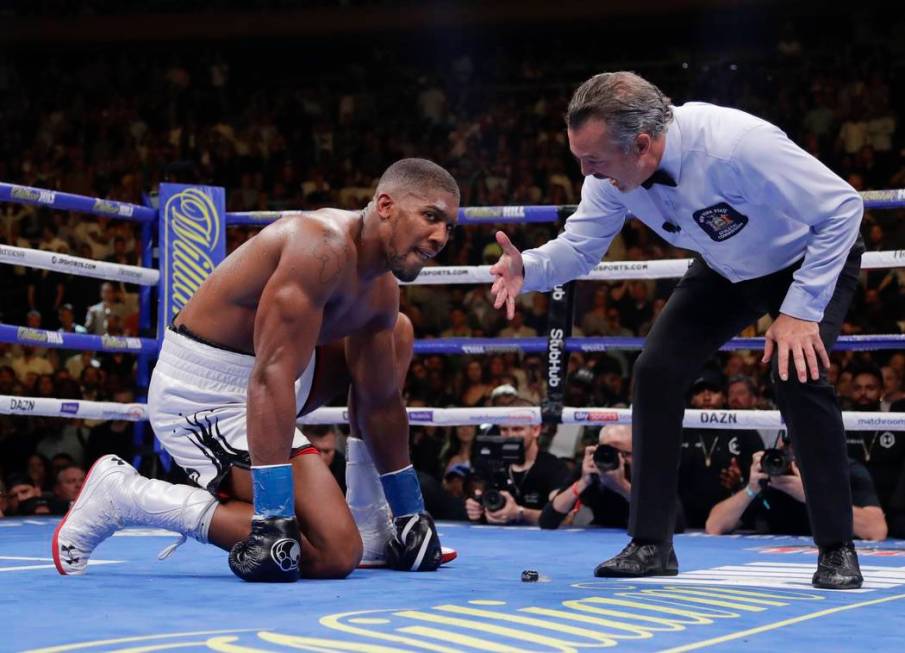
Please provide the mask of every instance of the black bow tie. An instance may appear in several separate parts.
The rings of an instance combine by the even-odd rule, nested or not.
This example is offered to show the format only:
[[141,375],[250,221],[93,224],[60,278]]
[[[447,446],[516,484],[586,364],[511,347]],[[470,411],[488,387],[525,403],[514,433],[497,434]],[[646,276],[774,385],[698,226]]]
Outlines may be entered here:
[[662,169],[658,169],[646,180],[641,185],[646,189],[650,189],[653,184],[660,184],[671,187],[676,187],[677,185],[674,179],[669,173]]

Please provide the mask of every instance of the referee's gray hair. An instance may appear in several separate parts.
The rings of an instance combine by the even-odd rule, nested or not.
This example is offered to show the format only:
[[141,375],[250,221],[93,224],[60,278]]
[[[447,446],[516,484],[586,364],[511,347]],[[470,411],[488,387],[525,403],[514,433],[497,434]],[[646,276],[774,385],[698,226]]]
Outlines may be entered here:
[[586,81],[573,93],[565,118],[568,127],[573,130],[581,127],[591,118],[601,119],[606,123],[613,141],[626,153],[632,150],[636,136],[644,132],[655,138],[664,132],[673,117],[670,101],[657,87],[635,73],[624,71],[597,74]]

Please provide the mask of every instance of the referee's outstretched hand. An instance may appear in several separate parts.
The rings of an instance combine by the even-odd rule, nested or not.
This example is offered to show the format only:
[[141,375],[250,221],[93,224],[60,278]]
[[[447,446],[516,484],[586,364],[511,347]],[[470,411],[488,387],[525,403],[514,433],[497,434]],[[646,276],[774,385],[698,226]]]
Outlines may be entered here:
[[494,300],[494,307],[500,309],[505,302],[507,318],[513,319],[515,311],[515,298],[519,293],[524,283],[522,255],[503,231],[496,231],[496,241],[501,246],[503,253],[497,262],[490,267],[490,272],[495,278],[491,290]]

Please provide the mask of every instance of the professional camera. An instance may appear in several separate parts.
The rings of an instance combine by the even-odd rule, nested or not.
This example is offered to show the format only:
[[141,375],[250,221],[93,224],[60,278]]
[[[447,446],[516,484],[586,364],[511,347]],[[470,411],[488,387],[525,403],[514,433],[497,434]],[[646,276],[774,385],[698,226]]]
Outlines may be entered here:
[[[780,431],[777,435],[772,448],[768,448],[764,450],[761,460],[761,471],[772,477],[792,474],[791,464],[792,460],[791,445],[791,439],[787,431]],[[776,447],[781,440],[783,444],[782,448]]]
[[513,483],[508,472],[509,464],[524,464],[524,441],[520,438],[507,438],[500,436],[498,427],[494,425],[482,426],[474,442],[476,472],[485,480],[485,488],[480,498],[483,507],[486,511],[493,512],[501,509],[506,503],[500,491],[505,490],[515,495]]
[[791,456],[786,449],[778,448],[770,448],[764,450],[760,463],[762,471],[771,477],[787,475],[791,474]]
[[593,456],[594,463],[601,472],[606,472],[613,471],[619,468],[621,464],[619,452],[616,448],[610,445],[601,444],[596,447]]

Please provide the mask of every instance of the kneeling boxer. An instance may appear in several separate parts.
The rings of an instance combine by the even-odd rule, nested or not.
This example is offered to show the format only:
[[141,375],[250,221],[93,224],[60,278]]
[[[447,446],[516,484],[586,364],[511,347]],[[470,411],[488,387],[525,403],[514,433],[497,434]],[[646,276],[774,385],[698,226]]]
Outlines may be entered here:
[[[435,570],[441,562],[441,548],[434,523],[426,512],[408,448],[408,422],[399,387],[411,354],[410,324],[399,319],[397,279],[410,282],[445,245],[455,222],[459,199],[457,183],[446,170],[424,159],[404,159],[390,166],[381,177],[372,202],[361,212],[326,209],[283,217],[238,248],[205,281],[168,328],[149,389],[148,416],[161,444],[200,488],[144,478],[117,456],[104,456],[90,470],[80,495],[52,538],[55,565],[61,574],[83,573],[95,547],[119,528],[130,525],[161,527],[230,550],[229,566],[241,578],[252,581],[293,581],[300,577],[343,577],[358,565],[363,555],[362,532],[368,556],[386,555],[386,564],[401,570]],[[350,445],[350,510],[331,474],[295,424],[296,416],[320,406],[346,378],[349,382],[348,406],[353,439]],[[357,528],[353,515],[370,522]]]

